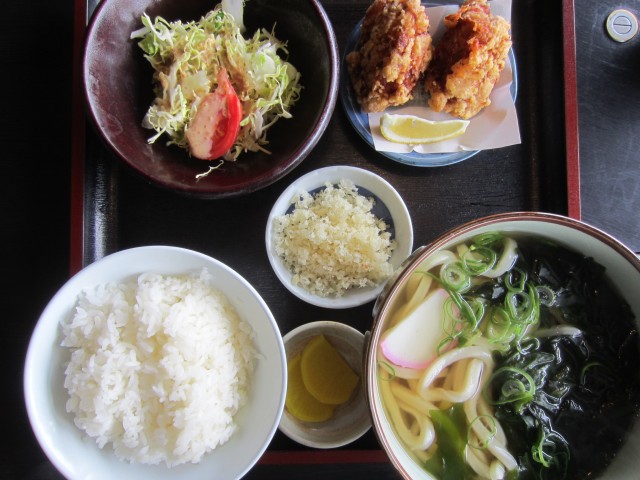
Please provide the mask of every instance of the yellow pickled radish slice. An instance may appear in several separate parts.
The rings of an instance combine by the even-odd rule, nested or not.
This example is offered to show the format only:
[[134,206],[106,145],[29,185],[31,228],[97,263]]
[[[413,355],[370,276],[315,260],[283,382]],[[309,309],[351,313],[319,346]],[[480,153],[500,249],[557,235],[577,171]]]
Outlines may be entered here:
[[299,420],[307,422],[321,422],[331,418],[335,407],[331,405],[321,403],[308,392],[303,383],[300,365],[301,365],[301,354],[299,354],[288,361],[288,382],[287,391],[285,399],[285,405],[290,414]]
[[340,354],[322,334],[310,340],[303,350],[301,361],[301,371],[304,384],[309,393],[319,401],[326,404],[339,405],[349,400],[359,381],[358,376]]
[[431,121],[414,115],[390,114],[385,113],[381,118],[380,123],[380,127],[383,137],[390,141],[397,143],[410,144],[423,144],[434,143],[459,136],[465,132],[470,121],[457,119],[442,121]]

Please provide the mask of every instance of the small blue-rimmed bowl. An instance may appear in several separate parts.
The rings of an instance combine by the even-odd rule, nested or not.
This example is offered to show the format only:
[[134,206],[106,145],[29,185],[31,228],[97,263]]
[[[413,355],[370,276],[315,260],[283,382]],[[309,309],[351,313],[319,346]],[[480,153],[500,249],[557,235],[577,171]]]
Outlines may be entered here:
[[273,222],[276,217],[289,213],[298,197],[303,192],[315,193],[324,187],[327,182],[335,184],[344,179],[352,181],[361,195],[374,198],[375,204],[372,214],[385,221],[396,242],[396,246],[389,260],[395,271],[411,253],[413,245],[413,231],[411,219],[405,203],[394,187],[381,177],[369,171],[360,168],[347,166],[332,166],[313,171],[301,177],[290,185],[281,195],[272,208],[267,222],[265,239],[267,252],[270,263],[277,277],[287,289],[297,297],[315,306],[338,309],[356,307],[374,300],[381,292],[385,282],[375,286],[351,289],[340,297],[324,297],[313,294],[301,287],[292,283],[292,274],[275,251],[273,235]]

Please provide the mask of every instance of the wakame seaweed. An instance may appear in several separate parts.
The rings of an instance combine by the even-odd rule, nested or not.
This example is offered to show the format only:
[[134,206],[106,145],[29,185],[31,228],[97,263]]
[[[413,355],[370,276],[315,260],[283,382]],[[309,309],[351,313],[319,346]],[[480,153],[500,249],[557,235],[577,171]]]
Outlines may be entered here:
[[[519,253],[515,267],[526,273],[530,283],[545,287],[545,299],[540,304],[540,329],[555,332],[554,327],[565,325],[575,327],[572,334],[550,334],[538,338],[526,337],[509,351],[495,354],[497,375],[492,378],[485,392],[495,405],[495,415],[505,431],[510,450],[519,461],[519,479],[593,478],[602,472],[614,457],[638,415],[640,398],[638,334],[634,318],[629,306],[606,279],[604,268],[593,260],[551,243],[518,239]],[[507,290],[501,278],[493,284],[484,284],[473,294],[501,302]],[[500,402],[502,398],[515,392],[527,400],[518,402]]]
[[454,404],[451,408],[444,410],[431,410],[431,416],[436,436],[440,439],[436,452],[424,466],[427,470],[442,480],[458,480],[471,477],[472,472],[465,460],[465,450],[467,442],[466,436],[467,432],[466,419],[462,404]]

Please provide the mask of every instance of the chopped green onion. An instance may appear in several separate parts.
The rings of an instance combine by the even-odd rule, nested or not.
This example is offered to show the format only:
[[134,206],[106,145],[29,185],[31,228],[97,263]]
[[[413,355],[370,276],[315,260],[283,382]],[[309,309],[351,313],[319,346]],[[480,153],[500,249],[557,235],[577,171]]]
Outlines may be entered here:
[[442,283],[445,288],[453,290],[457,292],[464,292],[471,286],[471,278],[468,272],[463,268],[462,264],[458,262],[454,262],[443,265],[439,275]]
[[481,319],[476,317],[476,311],[472,308],[464,297],[460,293],[453,291],[448,290],[450,297],[457,307],[461,315],[474,330],[480,322]]
[[527,282],[527,274],[522,270],[516,267],[514,267],[505,273],[503,278],[506,287],[509,291],[516,292],[520,292],[524,291],[526,280]]
[[580,383],[584,385],[587,372],[589,370],[593,369],[593,367],[602,366],[602,363],[598,362],[588,362],[590,363],[585,364],[581,370],[580,377]]
[[510,317],[514,322],[523,323],[527,323],[526,321],[529,317],[533,308],[531,300],[527,293],[516,291],[509,291],[505,297],[505,306]]
[[506,377],[499,389],[500,394],[499,398],[494,400],[487,398],[488,402],[493,405],[498,405],[513,404],[514,408],[517,413],[521,413],[522,409],[533,400],[536,390],[536,386],[532,377],[525,371],[519,368],[509,366],[505,366],[496,370],[490,377],[485,386],[485,396],[487,396],[487,391],[494,381],[499,378]]
[[445,300],[443,307],[442,328],[444,333],[452,338],[455,338],[459,336],[465,328],[465,324],[469,324],[467,319],[459,314],[459,309],[457,304],[451,296]]
[[[553,431],[548,431],[545,427],[541,426],[539,430],[538,440],[532,446],[531,450],[532,458],[546,468],[554,466],[565,473],[568,466],[569,455],[570,456],[567,443],[565,439],[557,433]],[[564,475],[559,478],[566,478]]]
[[491,343],[503,343],[508,344],[514,338],[511,321],[507,312],[502,307],[492,307],[487,316],[487,321],[485,325],[485,334]]
[[540,428],[538,440],[532,447],[532,456],[535,461],[541,464],[547,469],[551,464],[549,454],[545,453],[544,447],[546,436],[545,432]]
[[436,353],[438,356],[441,355],[446,346],[455,341],[457,337],[451,336],[446,336],[448,337],[443,338],[438,344],[436,348]]
[[[471,447],[479,450],[483,450],[487,448],[489,444],[496,435],[497,433],[497,424],[496,420],[493,416],[484,414],[476,417],[469,425],[467,436],[467,444]],[[473,444],[470,439],[473,428],[474,423],[478,421],[484,424],[485,427],[487,427],[486,423],[488,422],[490,425],[488,434],[486,438],[482,440],[479,444]]]
[[495,264],[497,260],[497,253],[488,247],[472,245],[461,257],[463,268],[472,275],[480,275],[491,269]]
[[[383,381],[391,381],[396,378],[396,374],[395,369],[392,365],[385,361],[380,361],[377,362],[381,368],[379,369],[378,378]],[[384,372],[388,375],[386,377],[382,375],[382,372]]]
[[497,232],[485,232],[487,233],[480,234],[473,237],[472,240],[473,245],[480,246],[491,246],[498,242],[502,241],[504,237],[503,235]]
[[539,349],[541,342],[539,338],[535,337],[528,337],[520,342],[520,346],[519,351],[521,353],[527,353],[527,352]]
[[505,297],[505,306],[513,322],[523,325],[528,325],[537,323],[539,319],[539,299],[535,288],[529,285],[528,292],[520,291],[509,291]]
[[536,288],[538,295],[541,304],[547,306],[552,306],[555,302],[556,293],[549,287],[547,286],[537,286]]

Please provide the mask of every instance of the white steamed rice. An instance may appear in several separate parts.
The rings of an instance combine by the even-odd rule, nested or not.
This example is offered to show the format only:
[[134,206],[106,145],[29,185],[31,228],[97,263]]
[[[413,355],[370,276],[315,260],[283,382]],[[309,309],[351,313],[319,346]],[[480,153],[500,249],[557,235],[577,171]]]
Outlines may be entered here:
[[81,294],[74,315],[62,322],[63,338],[62,345],[71,349],[71,359],[66,369],[65,387],[68,392],[67,411],[75,415],[75,424],[96,441],[100,448],[111,443],[117,456],[129,461],[150,464],[164,463],[169,466],[198,461],[208,452],[229,440],[236,428],[233,417],[247,399],[256,356],[251,327],[239,317],[224,295],[209,285],[210,274],[204,269],[199,276],[165,276],[157,274],[143,274],[130,282],[100,285]]

